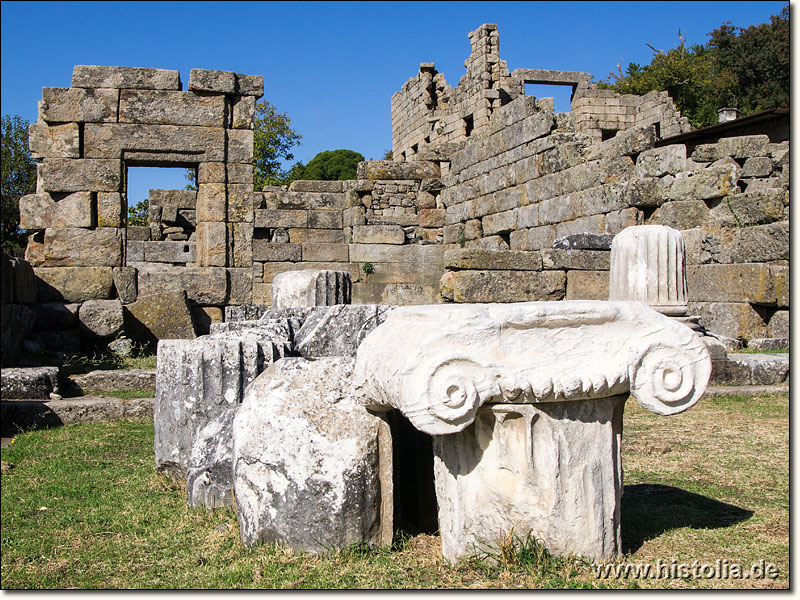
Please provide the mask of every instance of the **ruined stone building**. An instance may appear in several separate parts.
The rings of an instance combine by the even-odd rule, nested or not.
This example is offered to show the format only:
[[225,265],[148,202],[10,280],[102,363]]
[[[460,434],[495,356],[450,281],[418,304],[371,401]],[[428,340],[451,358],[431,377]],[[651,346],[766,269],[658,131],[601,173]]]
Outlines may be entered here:
[[[591,84],[589,73],[508,68],[500,58],[497,26],[483,25],[469,35],[473,47],[463,76],[454,88],[427,62],[391,97],[393,161],[369,161],[359,164],[357,179],[349,181],[297,181],[286,187],[253,191],[253,126],[255,101],[263,94],[263,77],[193,69],[185,92],[177,71],[120,67],[76,66],[70,88],[44,88],[37,122],[30,127],[30,150],[39,163],[37,191],[20,201],[21,227],[31,231],[26,256],[37,277],[34,297],[4,292],[4,301],[41,315],[33,331],[42,345],[73,343],[66,330],[109,338],[141,328],[160,338],[202,333],[234,306],[270,305],[270,283],[277,273],[300,269],[332,269],[351,273],[353,303],[413,304],[607,298],[610,237],[632,224],[663,224],[682,231],[686,243],[689,309],[707,329],[732,339],[788,338],[788,262],[789,142],[774,133],[721,138],[713,143],[671,143],[670,138],[687,134],[689,126],[664,91],[641,96],[619,95]],[[197,191],[151,190],[148,227],[127,225],[127,169],[134,166],[166,166],[196,169]],[[525,96],[526,83],[572,86],[571,112],[555,114],[552,99]],[[114,313],[117,325],[95,330],[88,321],[103,311]]]

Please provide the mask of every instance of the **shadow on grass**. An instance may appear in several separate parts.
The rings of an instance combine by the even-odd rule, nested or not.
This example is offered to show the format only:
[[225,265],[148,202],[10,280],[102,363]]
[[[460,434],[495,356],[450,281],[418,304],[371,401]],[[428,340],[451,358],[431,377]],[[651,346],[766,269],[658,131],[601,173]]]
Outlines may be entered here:
[[696,529],[715,529],[728,527],[745,520],[753,515],[753,511],[745,509],[671,486],[652,484],[625,485],[621,503],[622,537],[622,549],[624,553],[635,552],[647,541],[673,529],[684,527]]

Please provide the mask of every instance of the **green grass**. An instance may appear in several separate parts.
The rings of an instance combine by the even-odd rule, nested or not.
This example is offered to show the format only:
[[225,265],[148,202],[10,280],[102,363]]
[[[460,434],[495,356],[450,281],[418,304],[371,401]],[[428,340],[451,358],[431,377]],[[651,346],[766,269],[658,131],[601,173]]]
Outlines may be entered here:
[[235,512],[193,510],[186,505],[184,487],[153,470],[153,423],[141,421],[77,425],[24,433],[2,452],[2,568],[0,576],[3,589],[64,588],[599,588],[789,587],[788,394],[752,397],[732,396],[702,399],[695,408],[675,417],[661,417],[645,411],[632,399],[626,407],[623,453],[626,486],[622,501],[623,562],[682,561],[728,559],[745,565],[763,559],[778,566],[779,579],[740,581],[693,579],[596,579],[588,559],[553,557],[533,538],[509,534],[496,551],[479,553],[452,566],[442,559],[439,537],[399,535],[392,547],[374,549],[358,545],[324,556],[296,555],[274,545],[245,549],[240,544]]

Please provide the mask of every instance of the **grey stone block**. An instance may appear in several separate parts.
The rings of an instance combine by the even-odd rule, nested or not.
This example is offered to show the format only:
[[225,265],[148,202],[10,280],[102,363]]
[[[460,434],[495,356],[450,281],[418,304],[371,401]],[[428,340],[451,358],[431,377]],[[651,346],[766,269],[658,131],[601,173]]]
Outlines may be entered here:
[[4,401],[12,399],[49,399],[51,393],[59,393],[59,367],[26,367],[24,368],[4,368],[0,377],[2,384],[1,394]]
[[304,321],[302,327],[296,332],[294,342],[295,351],[305,358],[314,359],[325,357],[355,357],[359,345],[368,334],[385,320],[394,307],[382,305],[338,305],[334,306],[314,308]]

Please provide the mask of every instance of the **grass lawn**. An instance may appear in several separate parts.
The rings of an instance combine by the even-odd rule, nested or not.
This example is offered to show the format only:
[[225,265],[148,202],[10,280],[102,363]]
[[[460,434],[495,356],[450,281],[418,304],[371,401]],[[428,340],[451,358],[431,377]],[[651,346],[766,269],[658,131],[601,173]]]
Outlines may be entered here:
[[[244,549],[239,541],[235,512],[189,509],[183,487],[154,471],[152,423],[142,421],[76,425],[25,433],[2,451],[2,510],[1,583],[3,589],[60,588],[556,588],[584,587],[693,588],[789,588],[789,397],[784,394],[751,398],[731,396],[702,399],[691,411],[670,418],[647,413],[632,399],[626,406],[623,458],[625,485],[622,507],[623,555],[612,566],[662,565],[662,574],[673,564],[674,578],[598,577],[590,560],[553,558],[530,545],[509,550],[505,562],[471,559],[452,567],[441,558],[439,538],[434,536],[399,536],[391,548],[372,549],[355,547],[322,557],[294,555],[275,545]],[[749,574],[751,565],[774,565],[765,578],[723,578],[689,577],[674,568],[677,563],[696,564],[736,565]]]

